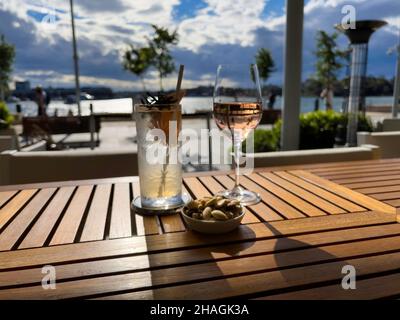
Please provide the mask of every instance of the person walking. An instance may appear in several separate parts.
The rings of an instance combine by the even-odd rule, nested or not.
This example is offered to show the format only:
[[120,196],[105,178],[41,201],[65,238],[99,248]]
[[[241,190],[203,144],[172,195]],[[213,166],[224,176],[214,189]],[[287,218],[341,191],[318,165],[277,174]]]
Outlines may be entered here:
[[268,109],[272,109],[271,110],[275,107],[274,106],[276,99],[276,94],[277,93],[273,92],[269,95],[268,105]]
[[46,93],[42,88],[41,86],[37,86],[35,90],[36,95],[35,98],[36,102],[38,106],[38,113],[37,111],[38,116],[46,116],[47,114],[46,110],[47,106],[47,100]]
[[326,108],[326,110],[332,110],[333,108],[333,90],[331,85],[330,85],[326,88],[324,88],[320,95],[320,98],[324,100]]

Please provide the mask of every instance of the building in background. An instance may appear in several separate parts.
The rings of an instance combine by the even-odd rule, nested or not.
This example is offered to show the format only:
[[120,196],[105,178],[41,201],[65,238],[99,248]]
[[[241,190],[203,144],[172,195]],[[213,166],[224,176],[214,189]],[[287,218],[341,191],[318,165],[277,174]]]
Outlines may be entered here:
[[26,94],[30,93],[31,89],[31,86],[29,81],[16,81],[15,84],[15,93],[20,94]]

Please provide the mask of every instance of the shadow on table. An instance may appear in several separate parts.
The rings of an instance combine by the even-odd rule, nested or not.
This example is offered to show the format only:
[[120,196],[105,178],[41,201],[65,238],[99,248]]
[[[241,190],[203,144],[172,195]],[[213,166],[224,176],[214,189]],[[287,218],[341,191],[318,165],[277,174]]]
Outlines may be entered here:
[[[151,294],[151,299],[206,299],[210,295],[210,291],[217,290],[220,292],[229,292],[233,290],[226,276],[240,272],[240,259],[234,259],[244,251],[249,249],[254,244],[255,232],[251,229],[243,224],[239,229],[226,234],[218,235],[208,235],[190,231],[181,233],[184,238],[194,243],[193,247],[181,250],[173,251],[159,255],[150,255],[149,260],[150,268],[157,267],[160,263],[159,258],[162,258],[163,262],[172,267],[151,271],[152,286],[156,286],[161,283],[168,287],[156,289]],[[216,282],[210,282],[210,285],[204,285],[205,282],[219,280]],[[199,286],[195,285],[200,282],[204,282]],[[242,236],[244,241],[239,241]]]
[[[250,226],[242,225],[238,230],[222,235],[206,235],[193,232],[182,233],[183,239],[191,242],[194,245],[184,249],[162,253],[165,268],[159,269],[159,256],[149,255],[151,281],[154,288],[147,298],[154,299],[209,299],[250,294],[253,297],[259,295],[277,294],[288,291],[308,288],[318,283],[322,284],[337,279],[337,285],[339,286],[343,277],[342,268],[347,262],[317,246],[292,238],[284,236],[279,230],[269,223],[263,225],[272,232],[273,238],[256,240],[256,234]],[[254,287],[254,293],[245,282],[246,275],[261,274],[265,273],[265,281],[263,285]],[[327,262],[339,262],[333,265],[326,267]],[[238,281],[236,276],[241,276],[244,282]]]
[[[274,248],[274,256],[277,268],[284,279],[287,287],[291,286],[306,285],[314,282],[330,280],[326,278],[327,270],[320,266],[324,263],[338,261],[338,257],[326,251],[319,247],[313,246],[311,244],[283,236],[283,234],[273,226],[267,223],[265,225],[274,235],[278,236],[276,239],[276,244]],[[344,260],[341,260],[337,270],[337,276],[342,278],[342,267],[348,263]],[[310,264],[314,266],[314,268],[310,268]],[[323,237],[323,232],[320,236]],[[340,280],[337,284],[340,285]]]

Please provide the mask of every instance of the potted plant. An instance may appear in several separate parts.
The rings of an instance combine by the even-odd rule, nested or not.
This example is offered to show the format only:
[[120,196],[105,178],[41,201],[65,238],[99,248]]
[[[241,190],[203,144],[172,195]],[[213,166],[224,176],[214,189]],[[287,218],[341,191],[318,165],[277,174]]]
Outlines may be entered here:
[[12,143],[13,149],[19,149],[19,144],[18,137],[17,133],[15,129],[12,125],[14,118],[10,112],[7,106],[4,102],[0,101],[0,136],[8,136],[12,137]]

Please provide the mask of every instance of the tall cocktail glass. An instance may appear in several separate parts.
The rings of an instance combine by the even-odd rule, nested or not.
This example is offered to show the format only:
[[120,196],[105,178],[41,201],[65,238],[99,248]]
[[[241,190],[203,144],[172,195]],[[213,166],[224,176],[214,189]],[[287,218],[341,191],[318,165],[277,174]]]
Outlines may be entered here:
[[143,208],[159,210],[165,209],[166,210],[182,205],[182,167],[178,155],[180,149],[180,145],[178,137],[181,130],[181,104],[159,104],[155,105],[149,104],[137,104],[135,107],[135,114],[138,143],[138,160],[140,187],[141,204]]

